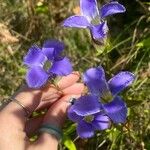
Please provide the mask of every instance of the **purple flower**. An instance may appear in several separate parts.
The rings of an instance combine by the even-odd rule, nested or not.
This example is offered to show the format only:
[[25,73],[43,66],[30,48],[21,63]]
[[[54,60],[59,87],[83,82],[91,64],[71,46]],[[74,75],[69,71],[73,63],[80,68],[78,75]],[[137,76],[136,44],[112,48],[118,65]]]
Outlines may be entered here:
[[135,78],[133,74],[132,73],[127,71],[123,71],[119,73],[112,78],[107,82],[105,78],[105,74],[103,68],[100,66],[96,68],[91,68],[87,70],[83,76],[84,83],[86,84],[89,89],[90,93],[98,97],[102,105],[102,108],[104,111],[110,118],[114,123],[123,123],[126,121],[127,113],[127,108],[126,104],[118,94],[124,89],[128,86],[131,85]]
[[84,96],[80,97],[77,101],[75,101],[74,105],[71,106],[68,111],[68,115],[69,119],[77,123],[77,131],[78,135],[82,138],[89,138],[93,136],[95,130],[102,130],[106,129],[110,127],[110,121],[109,117],[102,112],[101,112],[100,108],[100,104],[97,97],[93,95],[86,95],[88,96]]
[[61,54],[64,48],[64,44],[62,42],[55,40],[47,40],[43,45],[42,49],[35,45],[30,48],[27,54],[24,58],[23,63],[28,67],[28,71],[26,75],[26,81],[29,87],[34,88],[38,88],[44,85],[47,81],[49,79],[57,75],[60,76],[64,76],[70,74],[72,71],[72,66],[68,58],[66,57],[62,57]]
[[109,3],[102,6],[101,9],[98,9],[97,1],[95,0],[80,0],[80,3],[81,15],[75,15],[68,18],[63,22],[63,26],[68,27],[84,28],[88,28],[90,31],[92,38],[95,42],[103,42],[103,39],[106,38],[106,35],[108,31],[108,29],[106,21],[104,21],[105,17],[118,13],[122,13],[126,11],[125,7],[117,2],[118,1],[113,1]]
[[116,123],[123,123],[126,121],[127,113],[127,107],[125,102],[118,95],[121,91],[132,83],[134,79],[134,75],[128,71],[120,72],[107,82],[106,83],[105,74],[103,68],[100,66],[96,68],[91,68],[86,71],[83,76],[84,83],[86,84],[89,89],[90,93],[88,95],[80,97],[68,110],[68,116],[72,121],[77,122],[77,132],[80,137],[84,138],[88,138],[93,136],[95,130],[103,130],[109,128],[111,122]]

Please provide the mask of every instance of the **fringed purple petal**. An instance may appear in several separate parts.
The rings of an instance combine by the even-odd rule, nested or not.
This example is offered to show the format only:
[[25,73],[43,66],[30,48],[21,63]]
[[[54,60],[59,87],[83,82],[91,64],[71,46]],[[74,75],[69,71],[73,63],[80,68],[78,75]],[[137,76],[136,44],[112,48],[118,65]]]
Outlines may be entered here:
[[120,4],[116,1],[112,1],[114,2],[110,2],[109,4],[105,4],[100,10],[100,14],[102,18],[104,18],[111,15],[119,13],[124,13],[126,10],[124,6]]
[[54,48],[42,48],[42,52],[44,53],[48,60],[52,61],[54,58]]
[[109,92],[108,86],[105,78],[105,74],[103,68],[100,66],[96,68],[91,68],[86,71],[83,76],[84,83],[86,84],[92,94],[96,94],[97,95],[102,96],[108,92]]
[[53,73],[57,75],[62,76],[68,75],[73,71],[71,62],[70,61],[67,57],[65,57],[59,60],[55,61],[54,61],[51,67],[48,71],[49,73]]
[[90,27],[91,35],[93,39],[99,41],[100,40],[104,40],[102,39],[106,38],[108,30],[108,27],[106,22],[104,22],[98,25],[95,25]]
[[68,110],[68,118],[73,121],[76,122],[78,122],[83,119],[83,116],[81,116],[77,115],[74,111],[74,109],[73,104]]
[[24,58],[23,63],[29,67],[36,66],[43,66],[43,65],[47,59],[46,57],[42,52],[40,48],[36,46],[32,46],[29,50],[27,54]]
[[85,95],[87,96],[82,96],[75,102],[74,107],[74,112],[79,115],[81,116],[85,116],[89,115],[94,114],[100,111],[100,105],[97,97],[92,95]]
[[89,21],[90,21],[96,17],[97,15],[98,17],[99,11],[98,13],[97,1],[95,0],[80,0],[80,2],[81,14],[87,18],[88,20]]
[[123,72],[121,72],[116,75],[108,81],[109,87],[113,95],[116,95],[117,94],[127,87],[132,84],[135,78],[134,74],[130,73],[132,72],[125,71]]
[[96,130],[104,130],[109,128],[111,123],[111,122],[108,116],[100,113],[96,114],[94,119],[92,123],[92,124]]
[[77,132],[79,136],[79,137],[84,138],[89,138],[93,136],[94,136],[94,129],[91,124],[87,123],[83,120],[81,120],[78,124],[77,128]]
[[45,55],[46,55],[49,60],[52,60],[59,56],[64,49],[65,45],[64,47],[64,43],[57,40],[48,40],[44,42],[42,50]]
[[38,88],[44,85],[47,81],[49,76],[45,71],[44,69],[43,71],[43,68],[39,66],[34,66],[34,67],[29,69],[26,75],[26,81],[29,87],[32,88]]
[[118,96],[114,98],[113,101],[103,105],[104,109],[106,113],[111,119],[114,123],[125,123],[127,116],[127,108],[126,103],[121,99],[122,98]]
[[65,20],[64,19],[63,26],[68,27],[84,28],[86,28],[90,26],[90,24],[87,19],[83,16],[72,16],[70,17]]

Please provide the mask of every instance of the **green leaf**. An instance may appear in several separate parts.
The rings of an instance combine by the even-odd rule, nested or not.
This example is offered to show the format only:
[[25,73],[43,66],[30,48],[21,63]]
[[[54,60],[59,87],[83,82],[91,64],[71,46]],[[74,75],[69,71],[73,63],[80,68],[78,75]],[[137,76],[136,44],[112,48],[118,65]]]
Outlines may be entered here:
[[65,130],[64,133],[65,135],[69,135],[75,131],[76,129],[76,124],[71,124],[73,125],[69,125],[71,126]]
[[27,70],[26,69],[25,67],[21,67],[20,69],[19,67],[18,73],[21,75],[25,75]]
[[76,147],[74,143],[68,136],[64,136],[63,138],[63,142],[66,148],[68,148],[68,150],[76,150]]
[[150,2],[143,2],[143,4],[145,4],[150,5]]
[[138,43],[137,44],[136,46],[140,48],[140,47],[144,47],[149,48],[150,46],[150,38],[146,38],[148,39],[145,39],[142,41]]
[[107,41],[106,40],[104,46],[103,44],[101,45],[94,44],[95,50],[96,48],[97,54],[96,55],[98,56],[102,54],[106,54],[110,52],[112,49],[112,44],[111,46],[110,42],[108,38]]
[[38,5],[35,9],[36,13],[43,14],[47,14],[48,12],[48,6],[44,5],[40,5],[39,7]]
[[110,141],[112,141],[112,142],[116,140],[116,137],[117,139],[119,135],[121,132],[116,128],[114,128],[110,130],[109,137]]
[[117,129],[119,128],[114,128],[112,129],[111,130],[111,131],[108,136],[111,142],[112,142],[111,145],[110,149],[108,150],[113,150],[117,148],[117,144],[119,141],[121,137],[121,135],[122,135],[120,130]]

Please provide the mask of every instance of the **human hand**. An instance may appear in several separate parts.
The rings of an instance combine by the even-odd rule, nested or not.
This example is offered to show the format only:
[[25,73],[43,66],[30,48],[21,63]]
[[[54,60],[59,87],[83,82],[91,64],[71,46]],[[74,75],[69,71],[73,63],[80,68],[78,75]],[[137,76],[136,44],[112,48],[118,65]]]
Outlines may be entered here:
[[76,82],[79,80],[79,73],[74,73],[66,77],[63,77],[57,84],[58,88],[56,88],[52,85],[47,85],[46,87],[36,90],[30,89],[26,87],[22,87],[14,96],[15,100],[16,99],[27,108],[29,108],[32,113],[35,110],[40,110],[44,108],[49,108],[46,114],[42,116],[26,120],[28,119],[25,116],[25,112],[21,106],[14,102],[9,103],[0,113],[0,120],[1,124],[0,129],[1,136],[0,137],[0,149],[5,150],[38,150],[57,149],[58,141],[56,137],[47,133],[42,133],[39,137],[36,142],[30,144],[28,137],[37,131],[42,124],[53,124],[59,127],[63,127],[62,126],[66,117],[66,111],[68,107],[69,103],[67,101],[72,97],[79,97],[84,89],[84,85]]

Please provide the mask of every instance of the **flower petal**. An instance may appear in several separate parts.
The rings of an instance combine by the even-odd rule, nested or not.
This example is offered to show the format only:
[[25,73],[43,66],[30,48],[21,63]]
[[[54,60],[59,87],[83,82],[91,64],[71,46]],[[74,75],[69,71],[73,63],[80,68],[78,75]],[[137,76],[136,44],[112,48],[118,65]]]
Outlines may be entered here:
[[100,95],[101,96],[106,93],[109,92],[108,86],[105,78],[105,74],[103,68],[100,66],[96,68],[91,68],[86,71],[83,76],[84,83],[86,84],[92,94]]
[[126,11],[125,7],[117,2],[118,1],[115,1],[111,2],[109,4],[105,4],[100,10],[100,14],[102,18],[106,17],[110,15],[112,15],[118,13],[122,13]]
[[73,104],[68,110],[68,118],[73,121],[76,122],[78,122],[83,119],[83,116],[81,116],[77,115],[74,111],[74,109]]
[[61,42],[57,40],[48,40],[44,42],[42,50],[45,55],[46,55],[49,60],[52,60],[56,57],[58,57],[65,47],[63,42]]
[[81,14],[87,18],[88,20],[89,21],[90,21],[96,17],[97,15],[98,17],[99,11],[98,13],[97,1],[95,0],[80,0],[80,2]]
[[54,61],[52,66],[48,71],[49,73],[53,73],[60,76],[64,76],[70,74],[71,73],[73,69],[72,68],[72,64],[71,64],[69,59],[66,57],[65,58],[55,61]]
[[130,73],[132,72],[125,71],[123,72],[121,72],[116,75],[108,81],[109,87],[113,95],[115,95],[122,91],[124,89],[128,86],[131,85],[135,78],[134,74]]
[[111,124],[109,117],[103,114],[99,113],[97,114],[96,114],[93,122],[92,123],[92,124],[95,128],[97,130],[104,130],[109,128],[110,126],[110,122]]
[[49,75],[44,71],[46,70],[43,70],[43,68],[39,66],[34,66],[34,67],[29,69],[26,75],[26,81],[29,87],[34,88],[38,88],[45,84],[48,79]]
[[47,59],[43,53],[42,52],[40,48],[36,46],[32,46],[29,50],[27,54],[24,58],[23,63],[28,66],[30,67],[33,66],[43,66],[44,63]]
[[54,48],[42,48],[42,51],[46,56],[48,60],[53,60],[54,58]]
[[88,28],[86,27],[90,26],[90,24],[87,19],[83,16],[72,16],[68,18],[63,22],[63,26],[68,27],[85,28]]
[[94,40],[98,40],[106,38],[106,36],[108,31],[108,27],[106,22],[104,22],[98,25],[91,26],[90,29],[92,37]]
[[108,116],[109,116],[114,123],[124,123],[126,121],[127,113],[127,108],[126,103],[121,99],[122,98],[118,96],[114,98],[113,101],[112,101],[108,103],[103,105],[103,107]]
[[94,136],[94,129],[91,124],[87,123],[83,120],[81,120],[78,124],[77,128],[77,132],[80,137],[83,138],[89,138],[93,136]]
[[100,111],[100,105],[97,97],[92,95],[85,95],[87,96],[82,96],[75,102],[74,107],[74,112],[79,115],[81,116],[85,116],[89,115],[94,114]]

